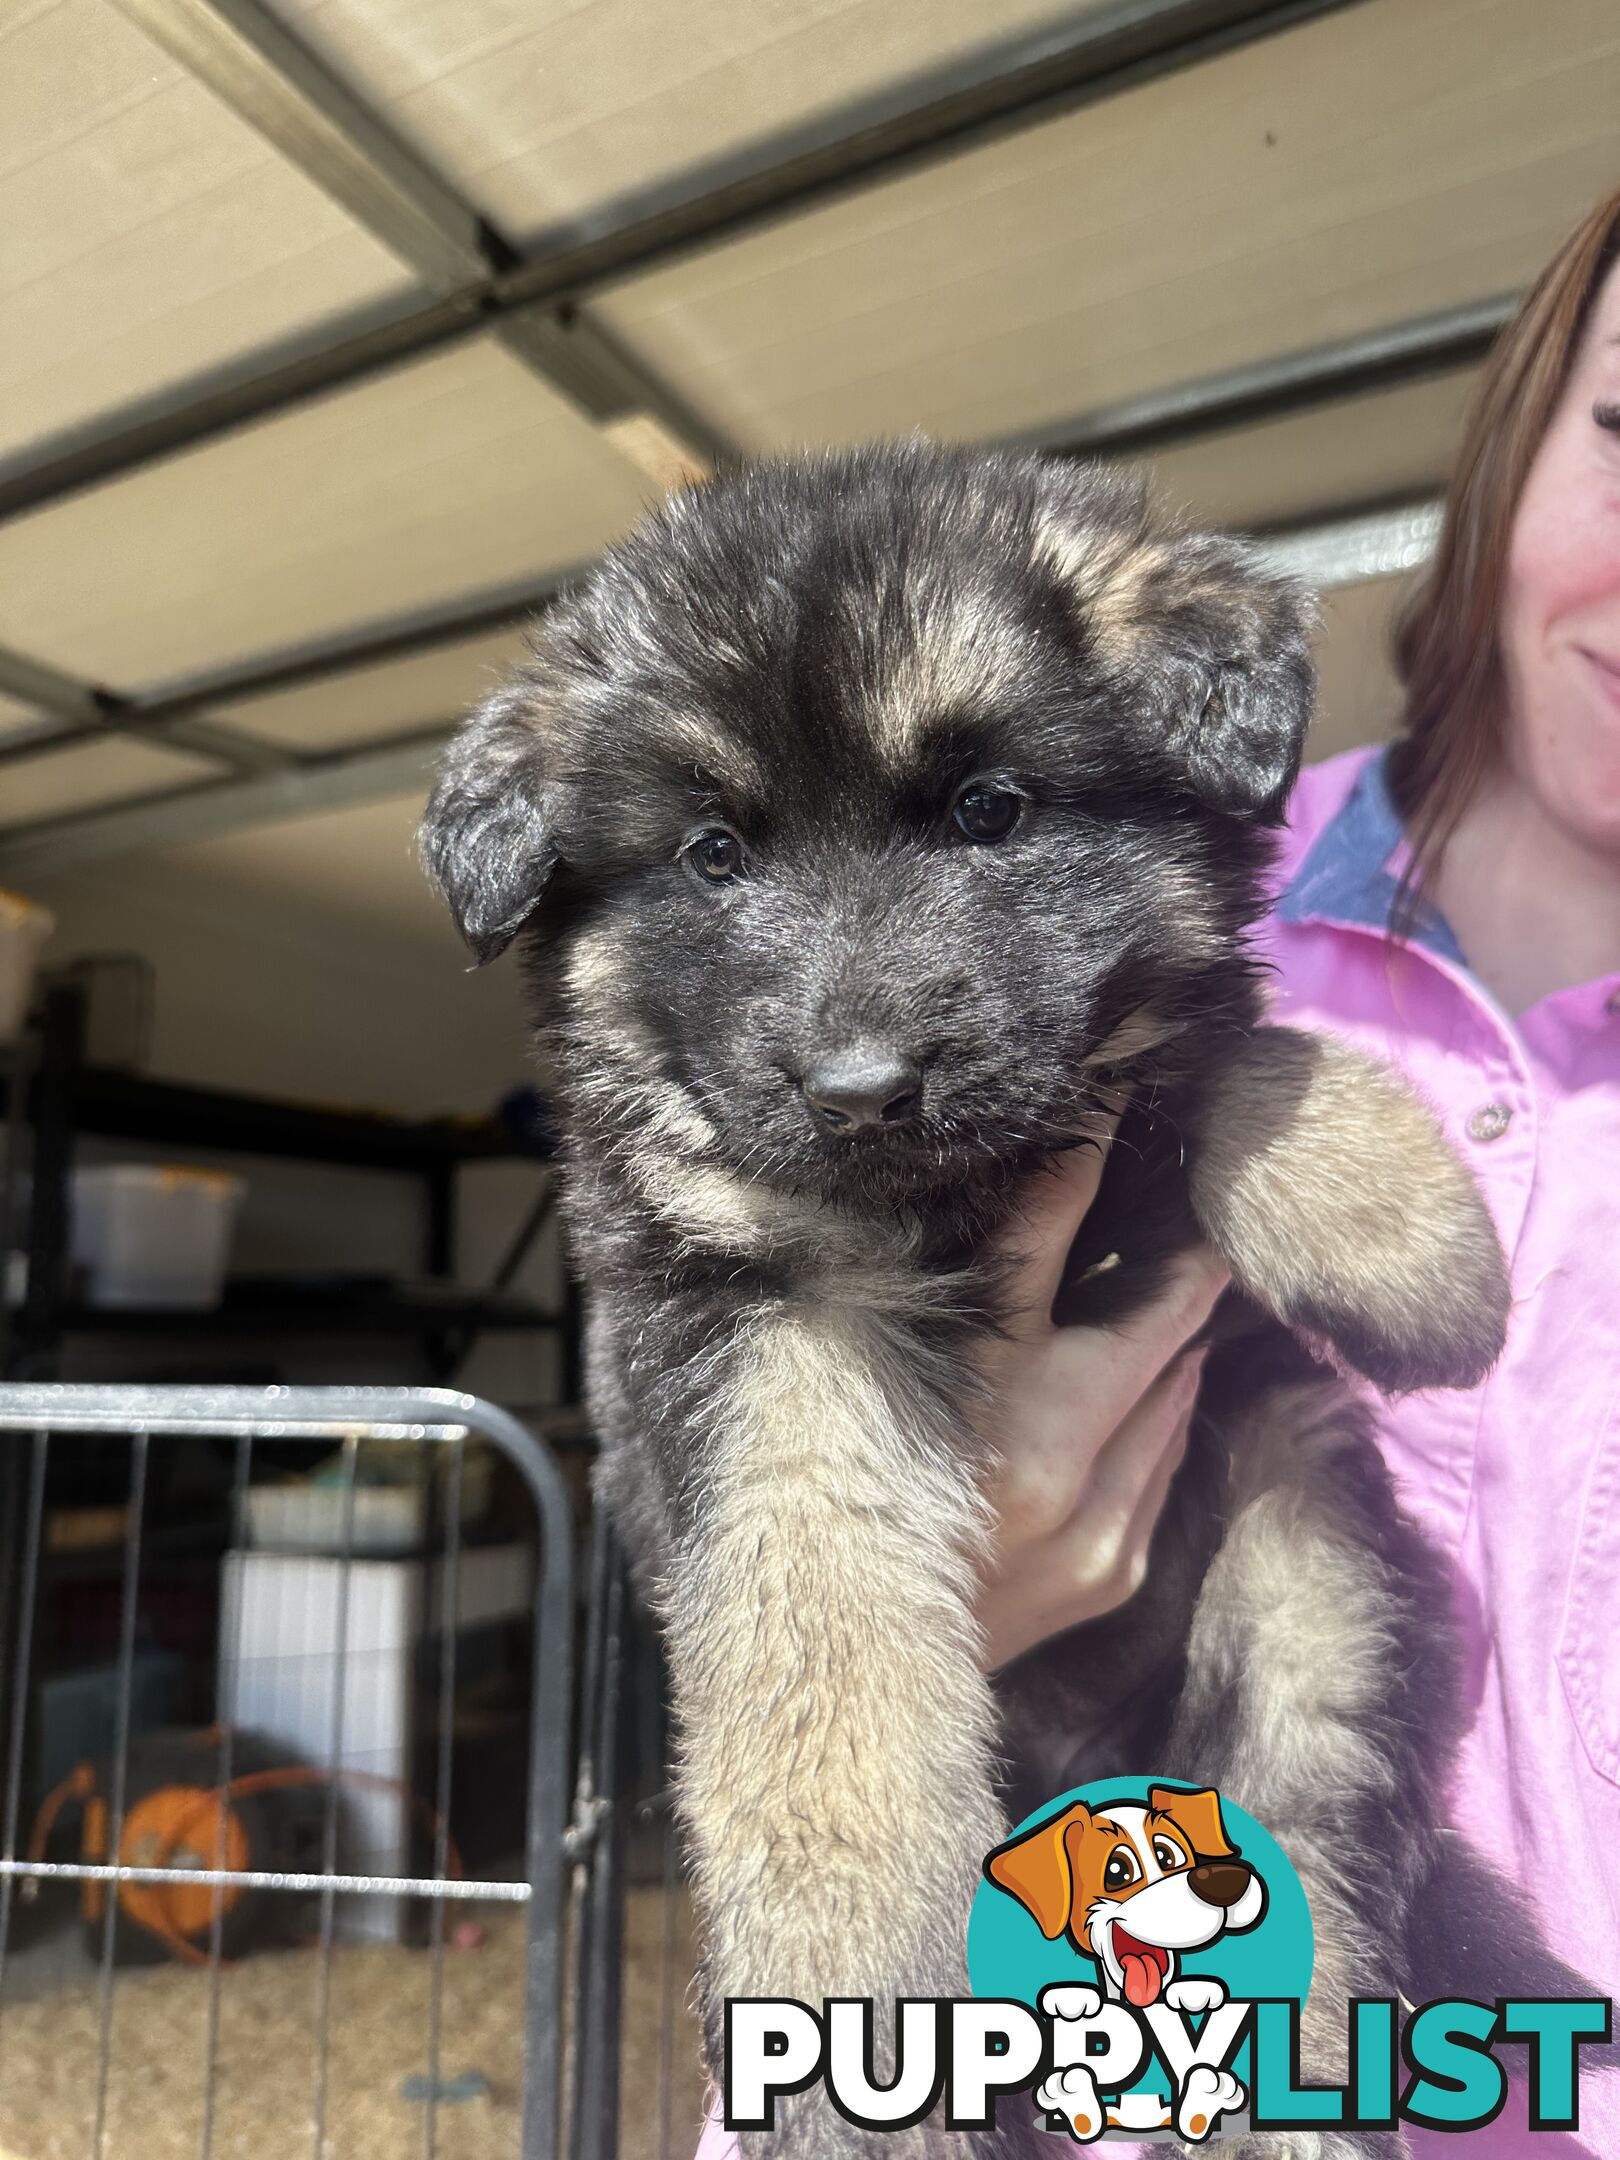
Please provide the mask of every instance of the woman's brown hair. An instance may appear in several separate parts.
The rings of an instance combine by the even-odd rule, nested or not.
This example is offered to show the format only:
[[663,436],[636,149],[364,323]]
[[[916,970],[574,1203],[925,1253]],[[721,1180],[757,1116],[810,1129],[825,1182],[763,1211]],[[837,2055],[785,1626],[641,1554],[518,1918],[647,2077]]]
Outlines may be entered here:
[[1395,925],[1409,924],[1420,888],[1436,871],[1444,848],[1500,745],[1505,695],[1496,625],[1512,530],[1525,482],[1559,401],[1595,299],[1611,266],[1620,258],[1620,189],[1591,210],[1550,262],[1492,348],[1471,407],[1446,496],[1441,534],[1427,575],[1397,616],[1393,642],[1396,671],[1405,691],[1398,736],[1387,761],[1391,792],[1411,840],[1412,861],[1396,904]]

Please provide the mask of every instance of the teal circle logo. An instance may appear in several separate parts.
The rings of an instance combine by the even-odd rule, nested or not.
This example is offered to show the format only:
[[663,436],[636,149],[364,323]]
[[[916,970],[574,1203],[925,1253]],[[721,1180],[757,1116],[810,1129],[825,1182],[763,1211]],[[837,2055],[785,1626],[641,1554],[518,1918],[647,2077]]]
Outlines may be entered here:
[[[975,1996],[1010,1998],[1039,2009],[1046,1988],[1089,1990],[1092,1997],[1145,2012],[1160,2004],[1198,2012],[1219,1993],[1237,2002],[1282,1997],[1305,2002],[1314,1965],[1314,1937],[1306,1896],[1287,1854],[1260,1822],[1217,1792],[1168,1778],[1125,1777],[1077,1786],[1031,1814],[987,1858],[966,1931],[969,1982]],[[1157,2054],[1123,2091],[1145,2098],[1167,2091],[1169,2068]],[[1245,2040],[1230,2069],[1247,2085],[1250,2044]],[[1152,2117],[1126,2102],[1119,2127]]]

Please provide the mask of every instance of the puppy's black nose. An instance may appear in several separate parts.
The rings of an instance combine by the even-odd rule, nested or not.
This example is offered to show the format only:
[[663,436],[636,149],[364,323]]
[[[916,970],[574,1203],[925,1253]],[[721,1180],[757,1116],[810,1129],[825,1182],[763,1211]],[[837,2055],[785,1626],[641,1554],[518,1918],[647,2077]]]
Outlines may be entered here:
[[921,1072],[919,1066],[887,1044],[866,1040],[810,1061],[801,1078],[801,1090],[817,1124],[828,1133],[849,1133],[861,1128],[900,1125],[916,1114],[921,1102]]
[[1223,1910],[1229,1908],[1240,1900],[1248,1886],[1251,1873],[1246,1866],[1228,1862],[1198,1863],[1188,1873],[1188,1886],[1204,1901]]

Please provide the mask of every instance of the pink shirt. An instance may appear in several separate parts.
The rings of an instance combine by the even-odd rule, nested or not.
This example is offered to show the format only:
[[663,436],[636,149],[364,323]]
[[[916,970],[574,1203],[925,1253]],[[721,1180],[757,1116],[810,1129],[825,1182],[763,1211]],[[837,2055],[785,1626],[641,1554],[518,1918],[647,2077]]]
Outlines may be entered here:
[[[1400,1066],[1426,1097],[1483,1186],[1511,1266],[1515,1300],[1505,1356],[1479,1390],[1419,1394],[1383,1407],[1383,1446],[1407,1505],[1453,1568],[1466,1651],[1471,1722],[1450,1793],[1452,1823],[1526,1894],[1552,1947],[1602,1994],[1620,1999],[1620,1350],[1620,972],[1550,996],[1511,1020],[1469,972],[1447,926],[1432,915],[1393,952],[1383,934],[1405,846],[1383,783],[1383,754],[1360,749],[1305,771],[1297,786],[1265,946],[1278,971],[1272,1018],[1331,1032]],[[1494,2160],[1620,2160],[1620,2078],[1583,2076],[1580,2137],[1512,2130],[1524,2107],[1517,2091],[1499,2122],[1467,2139],[1416,2133],[1414,2150],[1438,2156],[1470,2150]],[[697,2160],[730,2160],[737,2147],[711,2116]]]

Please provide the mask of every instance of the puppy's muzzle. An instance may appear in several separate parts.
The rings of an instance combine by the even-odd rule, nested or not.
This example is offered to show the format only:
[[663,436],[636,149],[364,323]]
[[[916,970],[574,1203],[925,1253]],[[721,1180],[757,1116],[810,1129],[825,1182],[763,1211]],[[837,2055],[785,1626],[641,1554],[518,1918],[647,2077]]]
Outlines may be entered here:
[[800,1087],[815,1125],[826,1134],[843,1135],[866,1129],[900,1127],[919,1114],[922,1098],[921,1066],[889,1044],[869,1038],[810,1059],[800,1077]]
[[1195,1895],[1212,1906],[1225,1910],[1240,1902],[1250,1883],[1250,1870],[1245,1866],[1228,1862],[1198,1864],[1189,1871],[1188,1883]]

